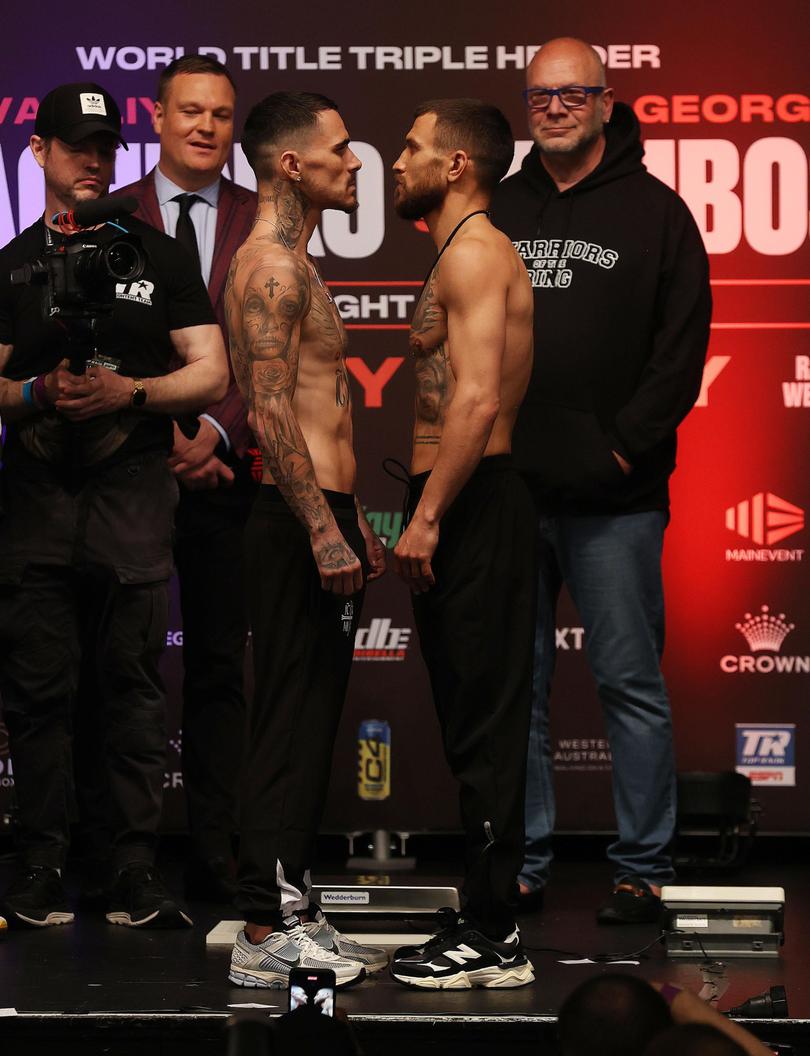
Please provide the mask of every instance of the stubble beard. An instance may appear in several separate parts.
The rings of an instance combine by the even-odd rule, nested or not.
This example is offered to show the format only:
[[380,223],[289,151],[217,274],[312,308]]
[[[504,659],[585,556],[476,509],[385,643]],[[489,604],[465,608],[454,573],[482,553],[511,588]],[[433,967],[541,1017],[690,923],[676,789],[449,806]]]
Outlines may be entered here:
[[422,186],[411,191],[402,193],[395,201],[395,210],[401,219],[413,221],[420,220],[440,207],[444,201],[446,194],[445,187],[437,183],[431,186]]

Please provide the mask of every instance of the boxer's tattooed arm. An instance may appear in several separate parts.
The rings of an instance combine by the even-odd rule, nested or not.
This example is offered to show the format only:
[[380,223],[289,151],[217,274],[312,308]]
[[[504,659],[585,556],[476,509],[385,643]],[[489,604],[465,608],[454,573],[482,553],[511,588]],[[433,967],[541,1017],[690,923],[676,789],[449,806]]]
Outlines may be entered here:
[[303,232],[305,217],[310,202],[297,186],[287,180],[273,180],[269,191],[259,197],[260,204],[271,204],[277,216],[269,224],[270,231],[274,231],[276,240],[287,249],[292,250],[297,246]]
[[352,561],[353,553],[342,538],[338,540],[315,546],[313,553],[320,568],[328,570],[337,570],[348,567],[355,562]]
[[414,439],[416,443],[438,443],[440,436],[448,400],[450,369],[449,358],[443,342],[429,354],[419,356],[415,362],[416,386],[416,420],[417,426]]
[[306,265],[291,254],[285,260],[263,263],[254,268],[246,282],[241,307],[241,342],[249,372],[249,419],[269,470],[284,499],[311,535],[332,527],[333,518],[316,478],[308,448],[292,408],[297,378],[301,321],[309,309],[310,285]]
[[444,322],[444,313],[438,302],[436,287],[438,276],[438,264],[431,273],[426,283],[415,310],[411,325],[409,340],[411,352],[417,356],[425,352],[426,340],[431,331]]

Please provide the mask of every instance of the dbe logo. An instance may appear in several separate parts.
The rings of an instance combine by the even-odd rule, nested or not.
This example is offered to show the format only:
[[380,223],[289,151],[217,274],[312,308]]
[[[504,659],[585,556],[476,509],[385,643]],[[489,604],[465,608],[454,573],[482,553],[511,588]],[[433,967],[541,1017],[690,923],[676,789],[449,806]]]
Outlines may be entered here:
[[368,628],[359,628],[355,637],[354,661],[404,661],[411,635],[411,628],[397,628],[391,626],[391,620],[387,618],[373,618]]
[[804,510],[772,493],[759,492],[753,496],[725,510],[725,524],[727,529],[757,544],[757,549],[726,549],[725,555],[726,561],[802,561],[804,549],[772,549],[775,543],[802,530],[806,523]]
[[784,613],[773,614],[767,605],[763,605],[758,615],[746,613],[743,621],[734,625],[747,643],[751,655],[743,656],[727,655],[721,658],[720,666],[723,673],[810,673],[810,656],[780,655],[784,641],[795,628],[795,624],[788,622]]
[[747,724],[737,723],[736,728],[736,771],[749,777],[753,784],[775,784],[784,787],[795,786],[795,724],[767,724],[759,723]]

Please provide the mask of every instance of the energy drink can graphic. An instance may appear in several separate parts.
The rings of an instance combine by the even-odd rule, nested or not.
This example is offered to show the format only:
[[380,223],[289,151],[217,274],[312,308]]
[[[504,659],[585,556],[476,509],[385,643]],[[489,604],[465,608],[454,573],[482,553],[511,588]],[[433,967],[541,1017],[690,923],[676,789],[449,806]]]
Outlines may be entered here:
[[360,724],[358,736],[358,796],[364,800],[382,800],[390,797],[390,761],[391,733],[389,723],[381,720],[365,720]]

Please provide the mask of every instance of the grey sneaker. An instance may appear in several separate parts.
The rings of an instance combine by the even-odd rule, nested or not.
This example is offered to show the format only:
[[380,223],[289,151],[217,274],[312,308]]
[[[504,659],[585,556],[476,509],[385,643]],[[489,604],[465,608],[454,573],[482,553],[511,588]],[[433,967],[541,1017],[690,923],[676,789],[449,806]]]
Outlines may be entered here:
[[320,909],[313,907],[315,911],[315,919],[302,925],[309,937],[322,948],[339,956],[362,964],[367,972],[372,973],[383,970],[388,964],[389,958],[385,950],[376,947],[363,945],[342,934],[328,922]]
[[330,969],[334,971],[337,985],[341,986],[359,979],[365,975],[364,967],[361,963],[341,957],[317,944],[307,933],[297,919],[294,924],[274,932],[259,944],[254,945],[248,940],[244,931],[239,932],[233,949],[229,977],[231,983],[244,987],[286,989],[288,985],[290,969],[297,967]]

